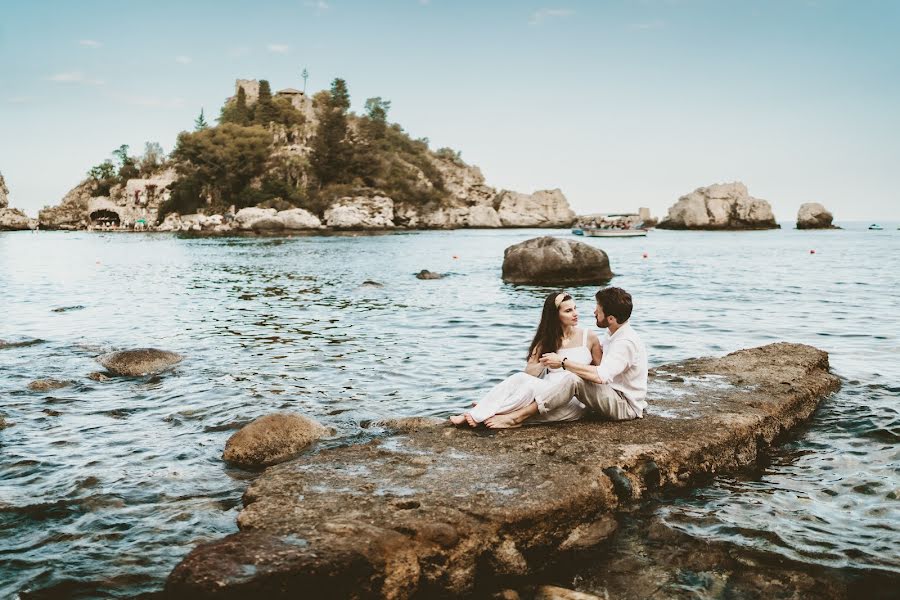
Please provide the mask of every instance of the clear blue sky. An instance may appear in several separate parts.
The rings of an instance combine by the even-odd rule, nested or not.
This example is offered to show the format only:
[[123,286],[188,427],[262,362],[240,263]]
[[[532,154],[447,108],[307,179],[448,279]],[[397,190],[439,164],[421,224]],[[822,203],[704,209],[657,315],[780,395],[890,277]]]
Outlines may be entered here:
[[490,185],[526,192],[559,186],[579,213],[648,207],[661,214],[681,195],[708,183],[743,180],[754,196],[770,200],[779,219],[793,219],[801,202],[822,201],[839,220],[900,218],[900,2],[856,0],[691,1],[687,0],[534,1],[402,0],[362,1],[340,0],[146,2],[3,0],[0,29],[0,168],[10,188],[12,204],[34,214],[44,204],[55,204],[87,171],[123,142],[140,151],[146,141],[158,141],[169,152],[179,131],[190,128],[201,107],[214,118],[237,78],[266,78],[274,88],[302,87],[301,69],[309,68],[309,91],[325,88],[336,75],[346,79],[357,111],[369,96],[392,100],[391,118],[416,137],[429,137],[432,147],[451,146],[482,169]]

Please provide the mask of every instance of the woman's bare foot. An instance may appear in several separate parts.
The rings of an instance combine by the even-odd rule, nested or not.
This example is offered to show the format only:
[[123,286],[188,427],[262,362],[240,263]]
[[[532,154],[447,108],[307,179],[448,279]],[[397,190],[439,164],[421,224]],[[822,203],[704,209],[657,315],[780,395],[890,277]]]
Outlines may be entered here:
[[497,414],[485,420],[485,425],[491,429],[500,429],[521,427],[521,425],[512,415],[506,414]]
[[465,421],[466,423],[466,415],[454,415],[449,418],[450,422],[454,425],[457,426],[462,425]]
[[470,427],[477,427],[478,424],[471,415],[471,414],[467,412],[463,415],[466,421]]

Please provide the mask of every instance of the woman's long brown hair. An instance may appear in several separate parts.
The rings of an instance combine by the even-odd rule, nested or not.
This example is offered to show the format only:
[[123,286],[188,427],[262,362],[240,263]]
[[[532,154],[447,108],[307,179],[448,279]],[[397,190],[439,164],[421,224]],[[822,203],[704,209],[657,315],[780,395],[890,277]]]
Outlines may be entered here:
[[560,304],[573,298],[568,294],[558,290],[549,294],[545,300],[539,325],[529,348],[527,360],[537,353],[538,355],[550,352],[556,352],[560,347],[563,335],[562,327],[559,317],[559,307],[556,303],[557,296],[564,294]]

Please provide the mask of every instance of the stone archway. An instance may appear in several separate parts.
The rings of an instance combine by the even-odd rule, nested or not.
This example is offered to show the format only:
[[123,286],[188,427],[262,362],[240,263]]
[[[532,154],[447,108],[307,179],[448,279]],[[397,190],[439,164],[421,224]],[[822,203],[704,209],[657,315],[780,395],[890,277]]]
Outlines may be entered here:
[[93,225],[111,225],[117,227],[121,224],[121,220],[119,214],[114,211],[106,209],[99,209],[90,213],[90,219]]

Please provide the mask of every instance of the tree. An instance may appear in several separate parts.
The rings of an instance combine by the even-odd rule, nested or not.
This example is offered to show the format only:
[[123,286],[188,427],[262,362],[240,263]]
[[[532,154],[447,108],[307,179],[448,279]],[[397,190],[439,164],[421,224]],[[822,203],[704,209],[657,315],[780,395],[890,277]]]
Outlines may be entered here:
[[[141,175],[145,177],[150,174],[158,170],[165,162],[165,154],[160,144],[156,142],[146,142],[143,156],[138,161],[139,168]],[[202,118],[202,110],[201,115]]]
[[374,97],[366,100],[365,106],[366,114],[368,118],[367,129],[369,136],[373,139],[380,139],[384,137],[387,123],[387,115],[392,102],[384,100],[380,97]]
[[331,101],[330,105],[332,109],[340,109],[345,115],[350,107],[350,98],[348,89],[345,80],[339,78],[335,78],[331,85],[330,94]]
[[118,172],[119,179],[123,183],[129,179],[139,177],[139,171],[136,165],[136,159],[128,155],[129,146],[125,144],[112,151],[113,156],[117,158],[120,164]]
[[195,131],[201,131],[208,128],[208,124],[205,119],[204,112],[203,108],[201,108],[201,112],[195,121]]
[[220,124],[230,123],[242,126],[246,126],[250,124],[252,116],[250,109],[247,104],[246,93],[242,87],[239,87],[235,100],[227,103],[222,108],[219,120]]
[[320,186],[348,181],[352,178],[349,168],[353,159],[353,150],[348,137],[347,114],[350,104],[349,93],[344,80],[336,78],[332,84],[330,94],[326,104],[321,112],[321,117],[310,155],[310,164]]
[[[176,170],[185,183],[178,186],[179,192],[187,187],[195,200],[199,193],[210,197],[218,207],[223,208],[233,203],[240,204],[240,198],[253,179],[263,174],[270,152],[272,135],[260,126],[242,127],[229,122],[216,127],[193,133],[183,132],[178,136],[177,145],[171,156],[176,163]],[[183,201],[190,201],[190,196]]]
[[260,80],[259,85],[259,94],[255,109],[254,122],[265,126],[274,121],[278,121],[278,110],[274,104],[269,82],[266,80]]

